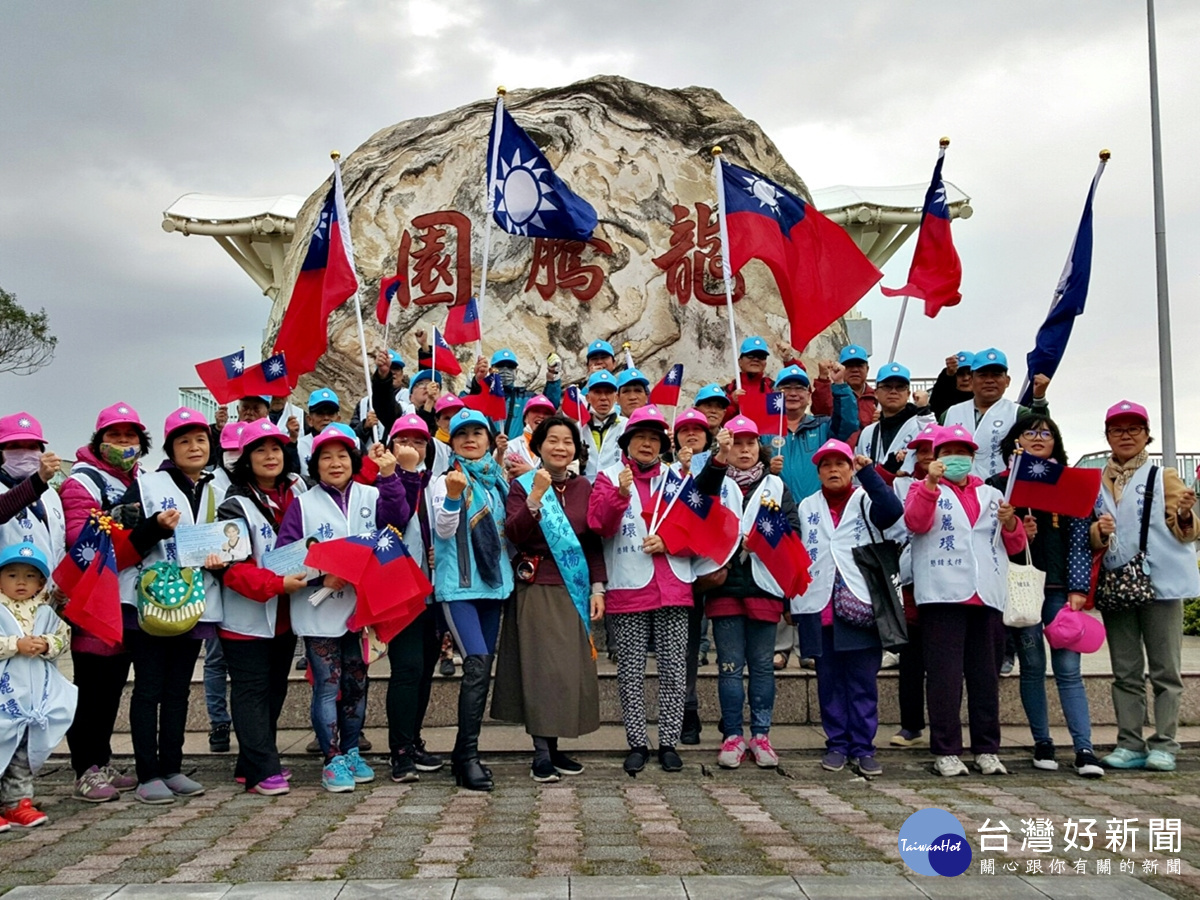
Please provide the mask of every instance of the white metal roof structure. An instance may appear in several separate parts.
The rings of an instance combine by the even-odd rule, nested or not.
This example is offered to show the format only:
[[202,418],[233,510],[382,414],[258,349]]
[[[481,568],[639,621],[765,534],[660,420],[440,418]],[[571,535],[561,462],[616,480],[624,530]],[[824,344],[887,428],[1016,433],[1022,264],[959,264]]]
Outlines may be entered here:
[[178,232],[184,235],[210,235],[239,265],[268,297],[275,299],[278,294],[287,248],[293,238],[295,221],[305,198],[291,194],[273,197],[241,198],[189,192],[177,199],[163,214],[162,228],[168,233]]

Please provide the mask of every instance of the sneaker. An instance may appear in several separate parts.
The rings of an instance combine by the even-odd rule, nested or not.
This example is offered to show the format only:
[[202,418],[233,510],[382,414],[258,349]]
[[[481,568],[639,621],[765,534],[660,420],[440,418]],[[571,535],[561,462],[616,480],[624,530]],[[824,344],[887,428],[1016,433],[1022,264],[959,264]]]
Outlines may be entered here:
[[852,768],[862,777],[877,777],[883,775],[883,768],[874,756],[863,756],[855,759],[852,764]]
[[820,761],[821,767],[827,771],[834,772],[838,772],[844,769],[846,762],[846,758],[845,754],[833,750],[829,750],[822,756]]
[[130,791],[136,788],[138,783],[136,777],[122,772],[109,764],[105,766],[99,767],[99,771],[104,775],[110,785],[120,792]]
[[175,795],[189,797],[202,795],[206,791],[202,785],[183,774],[178,773],[162,779],[167,788]]
[[358,743],[358,750],[362,753],[367,753],[372,751],[373,745],[371,741],[364,735],[360,735]]
[[1056,771],[1058,768],[1058,764],[1055,759],[1055,747],[1052,741],[1040,741],[1035,743],[1033,758],[1033,767],[1039,769],[1049,771]]
[[1008,676],[1012,674],[1014,670],[1015,660],[1011,657],[1004,657],[1000,671],[1000,676]]
[[1147,759],[1147,754],[1129,750],[1119,747],[1102,759],[1102,764],[1110,768],[1121,769],[1141,769],[1145,767]]
[[1166,772],[1176,771],[1176,763],[1174,755],[1164,751],[1155,749],[1149,751],[1145,761],[1144,768],[1150,770]]
[[749,751],[756,765],[761,768],[773,768],[778,766],[779,762],[778,756],[770,742],[767,734],[753,736],[749,744]]
[[661,768],[667,772],[679,772],[683,767],[683,763],[681,758],[674,747],[669,745],[661,745],[658,750],[658,756]]
[[717,756],[717,763],[722,768],[733,769],[738,768],[747,754],[748,748],[742,735],[731,735],[725,739]]
[[550,756],[551,762],[557,772],[561,775],[565,775],[572,776],[581,774],[584,770],[584,766],[576,760],[557,750],[552,750]]
[[986,753],[975,755],[974,764],[975,768],[984,775],[989,775],[1008,774],[1007,770],[996,754]]
[[208,741],[210,752],[219,753],[229,752],[231,748],[230,731],[230,724],[220,724],[215,726],[211,729],[208,737]]
[[962,776],[969,775],[969,771],[967,767],[960,759],[957,755],[943,755],[937,757],[935,761],[934,768],[936,774],[946,777]]
[[631,776],[641,772],[644,768],[649,758],[649,749],[645,746],[640,746],[631,748],[623,764],[624,771]]
[[284,794],[288,793],[290,789],[287,779],[281,774],[270,776],[258,784],[248,789],[248,792],[268,796]]
[[416,767],[412,747],[405,747],[391,755],[390,761],[391,771],[391,781],[398,783],[411,783],[420,781],[420,777]]
[[455,675],[456,669],[453,660],[449,658],[443,658],[439,664],[439,672],[444,677],[451,677]]
[[531,765],[530,776],[535,782],[542,783],[553,783],[561,780],[561,776],[555,768],[553,763],[548,759],[535,759]]
[[145,783],[139,784],[135,791],[135,798],[140,802],[153,805],[169,804],[175,802],[175,795],[167,786],[162,779],[153,779]]
[[96,766],[92,766],[77,779],[73,795],[75,799],[92,803],[100,803],[119,799],[120,791],[105,777],[103,770]]
[[360,754],[361,740],[359,747],[349,749],[344,756],[355,783],[368,783],[374,780],[375,772],[362,758]]
[[1096,757],[1091,749],[1076,752],[1075,760],[1075,769],[1078,775],[1082,777],[1091,779],[1103,777],[1104,773],[1099,761]]
[[294,667],[296,671],[306,671],[308,665],[306,657],[302,656],[296,660]]
[[881,669],[889,669],[898,668],[900,663],[899,654],[891,651],[884,651],[882,655]]
[[814,657],[802,657],[800,661],[800,667],[803,669],[812,670],[816,670],[816,662]]
[[326,763],[322,771],[322,787],[328,792],[350,792],[355,790],[355,780],[348,766],[345,755],[339,755],[334,757]]
[[[279,776],[283,778],[285,781],[290,782],[293,777],[293,773],[291,769],[287,767],[282,767]],[[235,775],[234,779],[237,784],[244,785],[246,784],[246,777],[242,775]]]
[[700,735],[702,730],[702,726],[697,710],[685,710],[680,738],[681,743],[687,745],[696,745],[700,743]]
[[11,824],[7,820],[0,816],[0,833],[6,832],[11,829]]
[[48,815],[34,807],[32,799],[28,798],[23,798],[13,807],[3,810],[2,814],[4,819],[10,823],[21,827],[30,828],[41,825],[48,821]]
[[923,730],[918,730],[914,731],[902,728],[895,734],[891,738],[889,742],[892,746],[908,747],[916,745],[924,740]]
[[419,740],[410,748],[415,768],[421,772],[436,772],[443,768],[444,762],[440,756],[427,752],[424,740]]

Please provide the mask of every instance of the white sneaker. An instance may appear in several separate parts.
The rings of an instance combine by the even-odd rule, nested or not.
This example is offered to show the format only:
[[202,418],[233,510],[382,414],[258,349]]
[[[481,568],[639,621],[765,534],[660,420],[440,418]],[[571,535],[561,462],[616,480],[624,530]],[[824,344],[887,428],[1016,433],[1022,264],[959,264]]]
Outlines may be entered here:
[[897,653],[890,651],[884,651],[882,656],[881,669],[889,669],[898,668],[900,661],[899,655]]
[[722,768],[733,769],[739,767],[747,753],[747,745],[742,736],[733,734],[724,741],[717,757],[718,765]]
[[955,755],[937,756],[935,763],[935,770],[940,776],[948,777],[968,775],[969,771],[966,765]]
[[985,753],[976,755],[974,765],[982,774],[987,775],[1008,774],[1007,770],[996,754]]

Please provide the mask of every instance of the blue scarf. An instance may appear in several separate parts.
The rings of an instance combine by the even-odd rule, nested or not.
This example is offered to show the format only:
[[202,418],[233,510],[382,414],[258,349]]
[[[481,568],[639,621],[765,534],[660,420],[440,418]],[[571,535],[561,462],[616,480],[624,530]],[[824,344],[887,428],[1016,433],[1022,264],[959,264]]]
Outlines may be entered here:
[[[542,496],[540,527],[574,605],[584,624],[586,632],[590,635],[590,582],[587,564],[580,543],[568,518],[552,489]],[[532,489],[535,471],[531,470],[517,479],[528,495]]]
[[[471,549],[476,568],[483,582],[490,587],[497,587],[503,580],[501,566],[508,562],[502,546],[501,537],[490,502],[492,489],[499,494],[501,516],[507,493],[507,486],[502,468],[489,453],[478,460],[468,460],[452,453],[450,459],[451,468],[457,463],[468,479],[464,513],[460,516],[459,535],[460,544],[465,543],[466,533],[469,529]],[[482,510],[475,516],[470,516],[471,498],[476,487],[484,492]],[[461,567],[467,560],[460,546],[459,557]],[[467,577],[467,573],[460,572],[460,578]]]

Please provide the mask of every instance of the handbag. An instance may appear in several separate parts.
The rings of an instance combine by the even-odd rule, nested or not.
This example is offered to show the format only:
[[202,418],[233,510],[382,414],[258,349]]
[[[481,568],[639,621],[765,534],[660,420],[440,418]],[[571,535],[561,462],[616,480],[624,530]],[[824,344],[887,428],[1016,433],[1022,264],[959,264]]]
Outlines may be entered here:
[[206,597],[200,570],[186,567],[182,568],[170,561],[158,561],[143,571],[137,581],[136,605],[139,628],[146,633],[160,637],[169,637],[185,634],[198,623],[206,608]]
[[862,514],[872,543],[852,548],[853,557],[868,587],[875,625],[884,650],[895,650],[908,643],[906,619],[900,573],[901,546],[896,542],[876,535],[866,513],[864,500]]
[[1045,597],[1044,593],[1046,573],[1032,565],[1030,550],[1027,541],[1025,549],[1025,565],[1009,563],[1007,581],[1007,600],[1003,616],[1004,626],[1016,628],[1024,628],[1040,624]]
[[849,588],[838,572],[835,581],[832,598],[834,614],[848,624],[860,628],[871,628],[875,623],[874,610],[871,604],[857,597]]
[[1138,550],[1129,561],[1115,569],[1107,569],[1101,566],[1098,573],[1094,605],[1102,612],[1117,612],[1135,610],[1156,600],[1156,596],[1149,572],[1149,565],[1146,554],[1152,503],[1158,466],[1151,466],[1145,489]]

